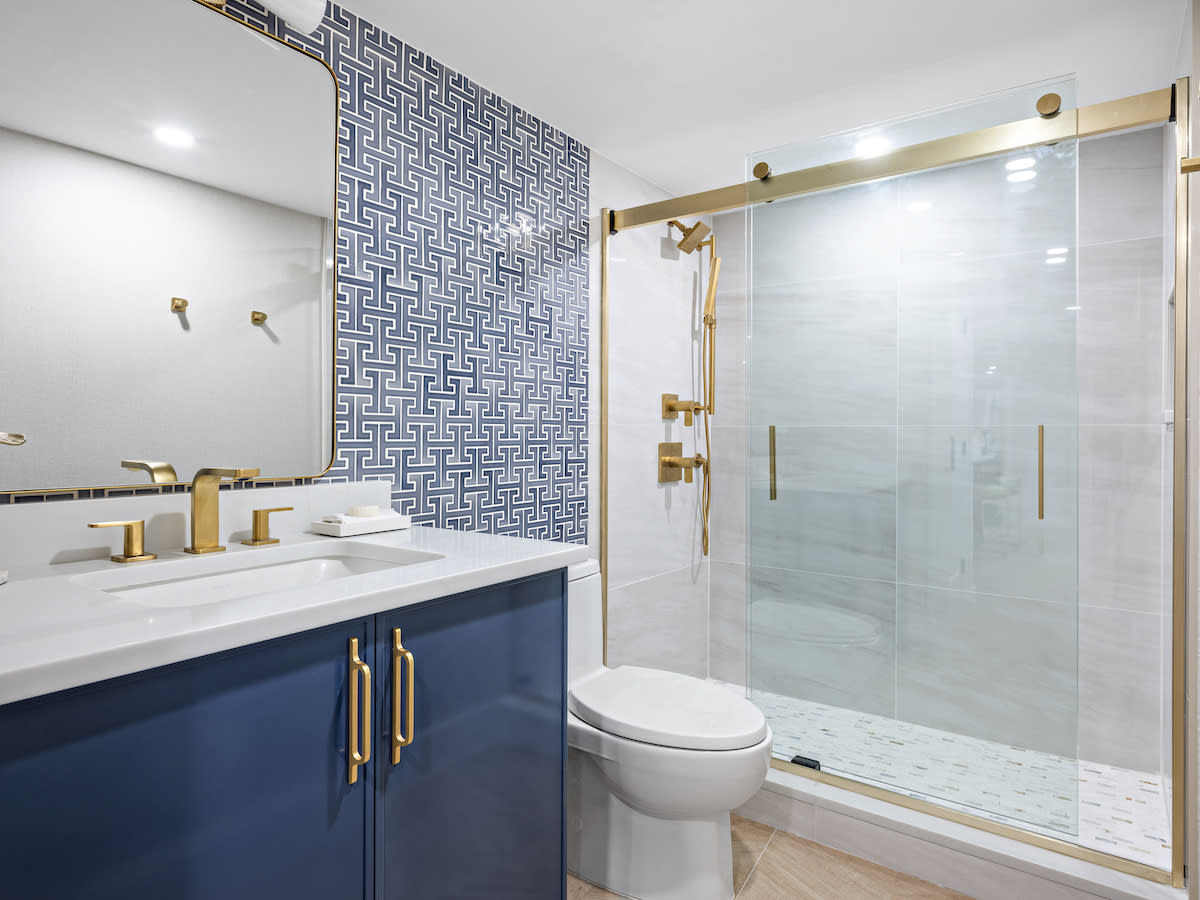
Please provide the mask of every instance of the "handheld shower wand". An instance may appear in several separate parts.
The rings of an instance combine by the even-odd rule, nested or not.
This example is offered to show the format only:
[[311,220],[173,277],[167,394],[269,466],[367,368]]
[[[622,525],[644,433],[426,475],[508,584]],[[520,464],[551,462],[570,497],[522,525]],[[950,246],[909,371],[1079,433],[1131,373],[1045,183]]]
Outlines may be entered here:
[[689,228],[676,220],[670,220],[667,226],[677,228],[684,235],[677,244],[678,248],[689,254],[703,247],[708,247],[710,251],[710,268],[703,314],[703,333],[701,351],[702,392],[703,402],[696,411],[703,414],[705,445],[703,469],[702,504],[703,534],[702,539],[703,555],[709,555],[709,517],[711,502],[711,438],[709,417],[715,413],[715,355],[716,297],[722,258],[715,256],[715,236],[710,236],[712,228],[699,221]]

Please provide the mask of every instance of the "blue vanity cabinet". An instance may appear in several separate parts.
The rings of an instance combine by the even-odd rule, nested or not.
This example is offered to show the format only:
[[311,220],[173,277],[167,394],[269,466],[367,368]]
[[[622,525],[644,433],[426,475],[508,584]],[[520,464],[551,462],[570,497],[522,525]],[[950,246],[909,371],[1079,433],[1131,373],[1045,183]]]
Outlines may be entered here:
[[[565,896],[563,817],[565,754],[565,570],[540,575],[0,707],[0,897],[84,900],[493,900],[551,900]],[[359,692],[359,734],[369,738],[370,755],[349,784],[352,683]],[[393,721],[413,740],[392,764]],[[351,638],[372,677],[351,676]],[[412,729],[406,726],[408,685],[414,693]],[[404,650],[394,649],[397,628]]]
[[[379,725],[375,751],[375,900],[551,900],[565,896],[564,827],[565,717],[565,570],[559,571],[376,616],[376,657],[380,683],[376,719]],[[406,726],[409,684],[414,698],[412,732]],[[394,758],[393,734],[412,739]],[[411,670],[403,651],[412,654]]]
[[370,895],[373,786],[367,771],[353,786],[347,780],[348,639],[358,638],[363,660],[373,667],[373,619],[328,627],[0,707],[0,897],[85,900],[263,900],[267,898],[362,900]]

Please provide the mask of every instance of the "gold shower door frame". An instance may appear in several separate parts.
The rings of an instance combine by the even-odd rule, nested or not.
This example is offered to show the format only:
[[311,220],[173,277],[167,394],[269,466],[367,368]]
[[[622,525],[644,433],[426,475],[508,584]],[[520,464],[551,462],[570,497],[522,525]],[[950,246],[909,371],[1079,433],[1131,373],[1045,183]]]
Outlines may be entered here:
[[1193,793],[1195,742],[1188,740],[1189,723],[1196,723],[1196,692],[1189,690],[1198,640],[1195,617],[1188,617],[1188,598],[1196,593],[1191,550],[1199,529],[1188,525],[1196,510],[1188,501],[1189,306],[1188,265],[1190,249],[1188,171],[1200,171],[1200,164],[1184,169],[1191,152],[1189,78],[1182,78],[1170,87],[1109,102],[1063,111],[1050,118],[1038,117],[906,147],[877,158],[847,160],[620,210],[600,210],[600,560],[604,615],[604,651],[607,664],[609,348],[609,238],[632,228],[747,207],[765,202],[917,172],[1032,147],[1174,121],[1180,173],[1177,177],[1175,225],[1175,303],[1172,558],[1172,670],[1171,782],[1172,871],[1167,871],[1109,854],[839,776],[772,759],[773,768],[1156,882],[1183,888],[1188,849],[1197,842],[1196,828],[1186,827],[1187,799]]

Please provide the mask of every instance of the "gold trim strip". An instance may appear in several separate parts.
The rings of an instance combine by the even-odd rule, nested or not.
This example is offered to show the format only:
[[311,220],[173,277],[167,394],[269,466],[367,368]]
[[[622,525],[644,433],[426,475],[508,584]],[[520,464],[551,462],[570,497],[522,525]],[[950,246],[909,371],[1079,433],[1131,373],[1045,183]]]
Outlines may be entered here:
[[[1180,174],[1176,177],[1174,373],[1174,392],[1172,528],[1172,627],[1171,648],[1172,708],[1171,712],[1172,782],[1171,813],[1173,886],[1183,888],[1187,843],[1193,838],[1186,827],[1187,799],[1193,789],[1187,780],[1187,755],[1192,743],[1188,738],[1189,666],[1189,649],[1195,651],[1188,611],[1190,559],[1188,483],[1189,378],[1188,365],[1189,343],[1189,264],[1190,242],[1189,176]],[[1175,86],[1176,151],[1180,160],[1187,159],[1190,153],[1190,106],[1189,79],[1181,78]]]
[[[253,482],[271,482],[301,479],[319,479],[331,470],[337,458],[337,433],[336,412],[338,404],[337,354],[338,336],[338,275],[337,254],[339,219],[337,193],[340,178],[339,151],[341,87],[335,72],[327,61],[308,51],[238,18],[227,11],[202,0],[192,0],[197,4],[294,51],[303,54],[323,66],[333,82],[335,122],[333,134],[334,195],[332,199],[332,247],[335,259],[332,269],[330,314],[333,322],[331,356],[331,412],[334,418],[331,429],[329,460],[317,474],[287,475],[272,475],[249,480]],[[114,485],[80,485],[73,487],[18,490],[0,490],[0,495],[20,496],[71,493],[83,490],[98,491],[141,489],[157,486],[131,483]],[[186,481],[177,481],[178,485],[191,485]]]
[[1171,87],[1145,94],[1063,112],[1049,120],[1038,117],[906,147],[877,158],[848,160],[693,194],[614,212],[614,225],[617,231],[664,222],[670,219],[710,214],[770,201],[941,167],[1030,147],[1166,121],[1171,117]]
[[608,489],[609,484],[608,463],[609,431],[609,321],[610,305],[609,286],[610,272],[609,265],[611,214],[610,208],[602,208],[600,215],[600,369],[600,515],[599,527],[600,531],[599,558],[602,599],[602,656],[604,665],[608,663]]
[[1051,851],[1160,884],[1171,884],[1172,873],[1140,863],[1074,844],[1067,841],[1034,833],[1009,825],[867,784],[845,777],[796,765],[773,757],[770,764],[772,768],[918,812]]

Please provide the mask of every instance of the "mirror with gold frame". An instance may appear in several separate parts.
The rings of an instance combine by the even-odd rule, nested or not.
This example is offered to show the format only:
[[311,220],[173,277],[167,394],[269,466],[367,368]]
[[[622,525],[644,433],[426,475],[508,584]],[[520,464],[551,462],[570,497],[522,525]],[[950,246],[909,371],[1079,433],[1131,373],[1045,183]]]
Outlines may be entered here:
[[0,476],[0,492],[41,492],[151,483],[151,467],[121,465],[138,460],[167,464],[186,482],[202,466],[258,467],[264,480],[311,476],[325,472],[333,458],[336,222],[337,82],[327,64],[196,0],[38,0],[9,8],[0,37],[0,360]]

